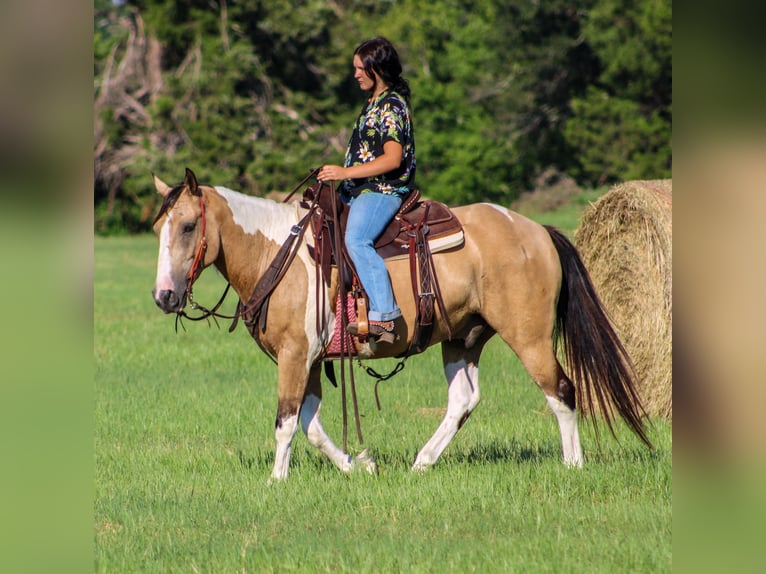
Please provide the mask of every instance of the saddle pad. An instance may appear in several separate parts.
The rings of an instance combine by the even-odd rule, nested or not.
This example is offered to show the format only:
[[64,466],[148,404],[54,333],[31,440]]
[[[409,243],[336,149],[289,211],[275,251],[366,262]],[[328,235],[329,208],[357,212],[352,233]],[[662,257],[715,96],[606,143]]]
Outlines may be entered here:
[[[342,313],[341,296],[340,292],[336,298],[335,327],[332,339],[325,355],[325,360],[340,359],[341,345],[341,336],[345,336],[345,352],[346,356],[357,356],[356,346],[352,337],[349,333],[343,331],[341,327]],[[356,320],[356,309],[354,297],[351,293],[347,293],[346,308],[347,321],[352,322]]]
[[[431,254],[462,246],[464,242],[464,233],[461,228],[459,231],[451,234],[430,239],[428,242]],[[378,252],[385,260],[395,260],[409,258],[408,244],[391,243],[383,249],[379,249]],[[397,247],[399,251],[394,251]]]

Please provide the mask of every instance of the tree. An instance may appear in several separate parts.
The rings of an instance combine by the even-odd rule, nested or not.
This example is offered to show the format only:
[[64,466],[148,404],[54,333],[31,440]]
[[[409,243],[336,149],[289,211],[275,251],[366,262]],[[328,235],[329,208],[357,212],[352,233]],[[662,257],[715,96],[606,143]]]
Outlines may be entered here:
[[582,181],[598,184],[637,179],[670,178],[672,161],[671,141],[672,117],[671,5],[669,0],[609,0],[596,4],[589,14],[583,35],[601,62],[601,72],[586,94],[573,100],[573,116],[567,123],[564,133],[567,142],[575,151],[578,161],[572,168],[573,174]]
[[641,111],[639,104],[629,99],[612,96],[606,91],[591,86],[585,98],[576,99],[573,103],[574,116],[566,125],[564,135],[572,146],[578,150],[578,173],[584,180],[598,184],[637,179],[654,179],[668,177],[671,153],[669,125],[658,111],[648,115]]

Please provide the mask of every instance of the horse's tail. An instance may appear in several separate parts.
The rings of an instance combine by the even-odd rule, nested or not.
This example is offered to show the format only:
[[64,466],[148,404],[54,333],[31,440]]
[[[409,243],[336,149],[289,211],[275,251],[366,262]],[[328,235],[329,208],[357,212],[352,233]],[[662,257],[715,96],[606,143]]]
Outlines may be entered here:
[[598,405],[613,436],[614,409],[649,448],[653,447],[646,434],[643,419],[646,414],[634,386],[635,371],[631,359],[610,322],[577,249],[565,235],[553,227],[545,226],[558,253],[563,273],[563,280],[557,308],[556,339],[562,341],[567,364],[570,375],[575,382],[577,404],[582,406],[585,399],[588,412],[594,412],[594,402]]

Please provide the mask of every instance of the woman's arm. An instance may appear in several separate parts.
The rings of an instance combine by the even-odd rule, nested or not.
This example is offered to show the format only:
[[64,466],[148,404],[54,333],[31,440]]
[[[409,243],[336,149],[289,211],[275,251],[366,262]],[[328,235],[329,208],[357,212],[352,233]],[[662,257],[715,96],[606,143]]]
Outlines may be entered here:
[[337,165],[326,165],[322,167],[318,174],[317,178],[321,181],[339,181],[347,179],[359,179],[371,177],[387,173],[399,167],[403,157],[403,148],[401,144],[392,140],[384,142],[382,155],[369,162],[358,165],[348,167],[344,167]]

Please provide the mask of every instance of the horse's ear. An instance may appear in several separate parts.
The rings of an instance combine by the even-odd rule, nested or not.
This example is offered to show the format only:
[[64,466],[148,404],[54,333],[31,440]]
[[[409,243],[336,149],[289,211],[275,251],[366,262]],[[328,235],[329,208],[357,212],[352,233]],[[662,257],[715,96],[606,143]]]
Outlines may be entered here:
[[201,191],[199,189],[197,180],[195,175],[187,166],[184,183],[192,195],[199,196],[201,195]]
[[159,194],[163,196],[163,197],[167,195],[171,189],[166,183],[159,178],[152,172],[152,177],[156,188]]

